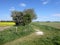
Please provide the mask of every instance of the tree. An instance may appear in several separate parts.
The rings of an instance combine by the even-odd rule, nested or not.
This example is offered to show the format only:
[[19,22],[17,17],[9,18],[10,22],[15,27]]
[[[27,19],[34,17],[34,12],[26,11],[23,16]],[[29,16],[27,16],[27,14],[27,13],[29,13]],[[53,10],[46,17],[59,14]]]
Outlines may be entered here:
[[22,12],[18,11],[13,11],[12,14],[13,20],[16,24],[17,25],[26,25],[30,23],[33,19],[36,19],[36,15],[33,9],[27,9]]
[[16,24],[17,25],[22,25],[23,19],[23,13],[22,12],[14,11],[12,13],[13,20]]
[[22,22],[26,25],[30,23],[31,23],[31,15],[29,14],[27,14],[23,16],[23,21],[25,22]]
[[22,12],[24,12],[24,14],[28,14],[31,15],[31,19],[33,20],[37,18],[35,11],[32,9],[26,9]]

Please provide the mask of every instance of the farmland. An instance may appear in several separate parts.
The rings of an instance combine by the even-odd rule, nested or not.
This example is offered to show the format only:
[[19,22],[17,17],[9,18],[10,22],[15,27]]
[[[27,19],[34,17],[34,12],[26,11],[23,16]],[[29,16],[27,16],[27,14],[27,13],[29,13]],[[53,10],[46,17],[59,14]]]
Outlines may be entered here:
[[16,24],[13,22],[0,22],[0,27],[7,26],[11,26]]
[[0,22],[0,31],[4,31],[3,30],[12,26],[16,24],[13,22]]
[[53,27],[58,28],[60,29],[60,22],[40,22],[41,25],[45,25]]
[[[58,25],[60,24],[60,23],[44,23],[36,22],[32,22],[31,24],[24,26],[17,26],[18,27],[17,32],[16,31],[16,27],[15,29],[16,26],[11,25],[13,27],[10,27],[10,28],[0,32],[0,45],[60,45],[60,31],[59,26],[54,26],[55,25],[59,24]],[[43,32],[43,35],[38,35],[35,33],[37,29],[38,30],[39,30]],[[51,25],[48,25],[49,24]]]

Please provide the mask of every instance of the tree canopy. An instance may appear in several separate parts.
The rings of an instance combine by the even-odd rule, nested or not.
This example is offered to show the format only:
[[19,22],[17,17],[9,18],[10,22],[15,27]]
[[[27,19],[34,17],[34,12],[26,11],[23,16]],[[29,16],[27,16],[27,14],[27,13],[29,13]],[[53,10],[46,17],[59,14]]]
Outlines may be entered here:
[[34,19],[36,19],[36,15],[33,9],[27,9],[22,12],[20,11],[12,11],[12,15],[11,15],[13,19],[13,20],[16,24],[17,25],[24,25],[28,24]]

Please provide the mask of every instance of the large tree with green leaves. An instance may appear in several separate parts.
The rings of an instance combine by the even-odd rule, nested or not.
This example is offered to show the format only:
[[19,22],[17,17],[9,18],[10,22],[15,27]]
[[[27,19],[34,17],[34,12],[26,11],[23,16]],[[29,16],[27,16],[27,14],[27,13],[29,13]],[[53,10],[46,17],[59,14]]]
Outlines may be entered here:
[[36,19],[37,17],[36,18],[36,14],[34,10],[35,9],[26,9],[22,12],[25,14],[29,14],[30,15],[32,20]]
[[33,9],[27,9],[22,12],[18,11],[12,11],[12,16],[13,20],[16,24],[17,25],[24,25],[28,24],[34,19],[36,19],[36,15]]
[[13,11],[12,14],[13,20],[16,24],[17,25],[22,25],[23,19],[23,13],[18,11]]

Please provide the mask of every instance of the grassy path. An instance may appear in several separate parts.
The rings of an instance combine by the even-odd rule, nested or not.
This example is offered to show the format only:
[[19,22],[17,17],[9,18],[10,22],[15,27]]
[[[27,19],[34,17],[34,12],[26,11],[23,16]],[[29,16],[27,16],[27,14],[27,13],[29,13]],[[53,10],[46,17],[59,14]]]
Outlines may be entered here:
[[[35,32],[31,33],[31,34],[18,39],[10,42],[3,44],[6,45],[20,45],[18,44],[23,45],[21,43],[28,42],[33,40],[37,38],[37,39],[41,37],[41,36],[36,34],[36,31],[40,29],[36,29],[38,28],[36,27],[32,25],[30,25],[34,28]],[[29,43],[27,43],[27,44],[28,44]]]
[[[31,24],[31,26],[33,29],[31,30],[36,30],[32,33],[30,33],[30,34],[15,40],[10,42],[5,43],[4,45],[60,45],[60,33],[59,29],[58,29],[51,27],[43,25],[37,24]],[[36,33],[41,34],[41,31],[43,31],[43,35],[36,35],[38,34]],[[30,26],[29,25],[29,27],[30,27]],[[38,32],[37,33],[37,31],[38,31]]]
[[36,37],[35,33],[33,33],[29,35],[18,39],[7,43],[3,45],[17,45],[22,42],[33,40],[30,38],[35,38]]

